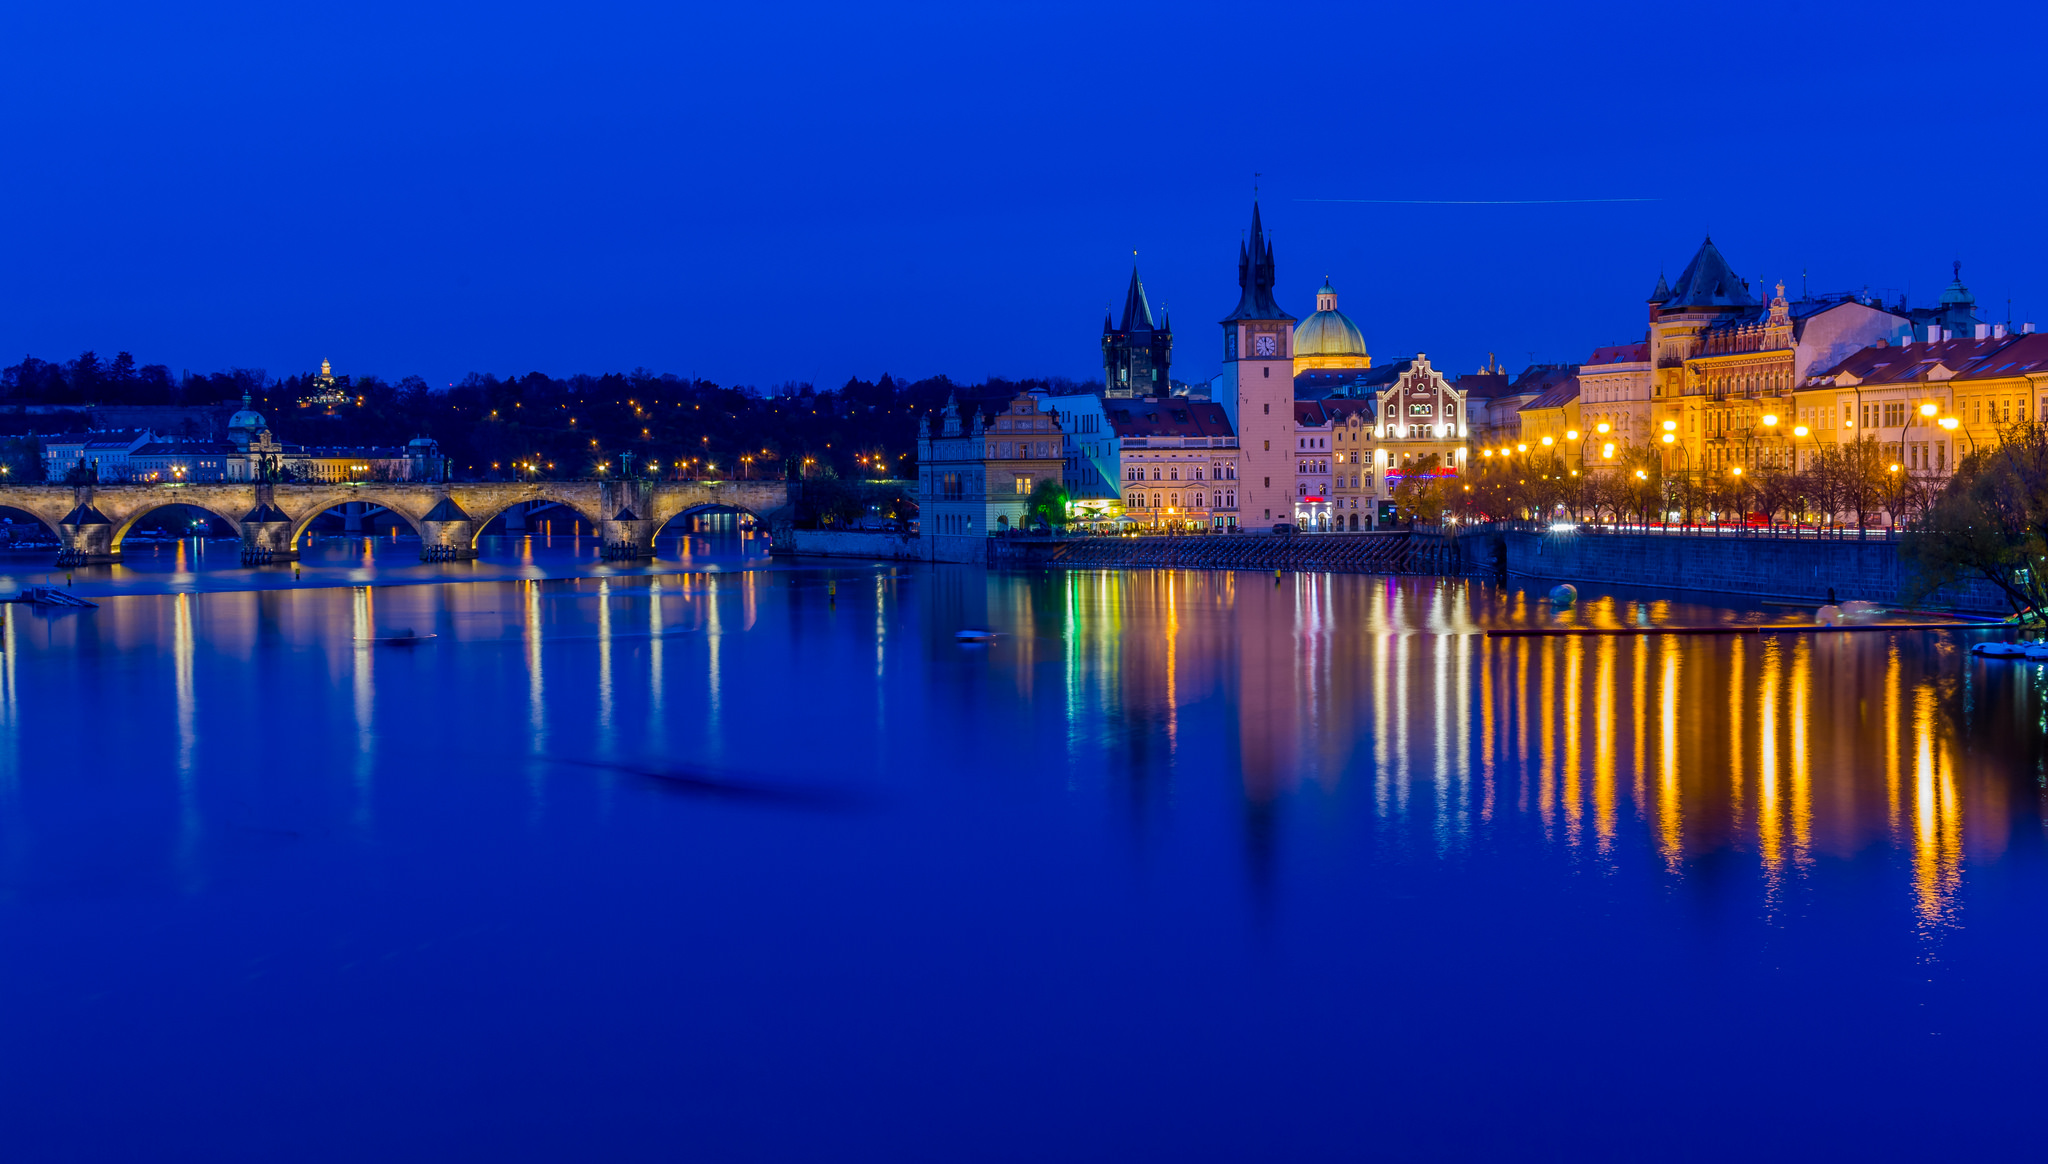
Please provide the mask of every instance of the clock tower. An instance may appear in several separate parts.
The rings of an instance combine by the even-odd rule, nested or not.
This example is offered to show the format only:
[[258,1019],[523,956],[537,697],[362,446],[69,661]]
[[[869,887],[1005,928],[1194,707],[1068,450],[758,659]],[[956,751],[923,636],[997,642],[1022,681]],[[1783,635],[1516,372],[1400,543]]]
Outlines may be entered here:
[[1295,472],[1292,326],[1296,320],[1273,301],[1274,261],[1271,244],[1264,236],[1258,205],[1255,200],[1248,241],[1241,243],[1239,267],[1240,301],[1235,311],[1223,321],[1225,387],[1221,400],[1237,434],[1240,450],[1239,525],[1253,531],[1270,531],[1275,523],[1293,521]]

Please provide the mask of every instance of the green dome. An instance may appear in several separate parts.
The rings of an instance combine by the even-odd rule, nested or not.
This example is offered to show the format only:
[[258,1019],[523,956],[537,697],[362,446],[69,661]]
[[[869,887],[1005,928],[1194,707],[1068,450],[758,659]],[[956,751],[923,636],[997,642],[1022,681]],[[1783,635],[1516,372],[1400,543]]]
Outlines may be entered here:
[[1335,294],[1327,289],[1317,298],[1332,303],[1329,308],[1314,312],[1297,325],[1294,336],[1294,353],[1295,357],[1332,356],[1365,357],[1369,354],[1362,332],[1354,322],[1334,306]]

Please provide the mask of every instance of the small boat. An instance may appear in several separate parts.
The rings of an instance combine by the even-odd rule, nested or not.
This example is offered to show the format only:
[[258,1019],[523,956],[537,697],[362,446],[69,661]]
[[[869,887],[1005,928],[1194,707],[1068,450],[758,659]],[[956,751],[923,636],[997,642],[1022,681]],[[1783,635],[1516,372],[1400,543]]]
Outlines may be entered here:
[[1971,649],[1973,654],[1989,658],[2025,658],[2028,654],[2028,648],[2022,644],[2009,642],[1986,642],[1975,644]]
[[438,635],[430,632],[424,635],[416,634],[412,628],[406,628],[396,634],[387,636],[379,636],[358,640],[384,645],[406,647],[414,646],[434,640]]
[[955,638],[957,642],[968,643],[985,643],[994,641],[998,636],[998,632],[988,628],[965,628],[956,632]]
[[2031,643],[2024,648],[2024,656],[2028,661],[2041,662],[2048,662],[2048,643]]

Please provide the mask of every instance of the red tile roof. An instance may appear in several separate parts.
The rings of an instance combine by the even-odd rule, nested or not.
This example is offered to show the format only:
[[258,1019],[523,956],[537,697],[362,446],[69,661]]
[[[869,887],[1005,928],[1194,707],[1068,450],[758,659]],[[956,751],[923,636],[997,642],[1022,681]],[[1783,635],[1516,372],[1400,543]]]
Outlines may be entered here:
[[1296,401],[1296,420],[1300,425],[1319,427],[1335,422],[1346,421],[1353,413],[1360,414],[1364,423],[1372,423],[1374,415],[1374,401],[1370,399],[1331,398],[1319,401]]
[[1169,398],[1163,401],[1147,398],[1135,398],[1128,400],[1105,400],[1104,407],[1113,431],[1120,437],[1181,436],[1188,437],[1227,437],[1235,435],[1221,403],[1192,401],[1185,398]]
[[1648,345],[1645,341],[1636,343],[1597,348],[1584,364],[1588,367],[1610,364],[1636,362],[1647,362],[1649,358]]
[[1807,376],[1804,387],[1833,386],[1844,374],[1853,376],[1860,385],[1898,384],[1922,381],[1936,366],[1947,370],[1943,380],[1978,380],[2048,371],[2048,334],[2024,334],[1988,339],[1960,338],[1935,342],[1877,346],[1861,349],[1833,367]]

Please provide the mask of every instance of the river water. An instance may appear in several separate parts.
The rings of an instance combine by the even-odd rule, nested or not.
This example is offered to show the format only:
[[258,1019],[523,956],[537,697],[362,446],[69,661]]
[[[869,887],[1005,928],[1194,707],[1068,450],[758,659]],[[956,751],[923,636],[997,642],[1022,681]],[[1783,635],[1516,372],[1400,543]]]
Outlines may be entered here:
[[[242,571],[227,551],[176,545],[71,579],[98,610],[0,609],[0,1148],[9,1159],[1347,1160],[1369,1158],[1956,1159],[2033,1146],[2048,914],[2041,668],[1971,660],[1968,629],[1788,636],[1485,638],[1501,625],[1797,621],[1785,608],[1699,606],[1597,587],[1562,615],[1528,592],[1462,580],[1150,571],[1048,574],[775,559],[731,534],[673,541],[656,562],[611,570],[584,539],[493,541],[481,563],[418,566],[415,545],[328,539],[300,567]],[[17,552],[0,574],[38,583],[48,557]],[[1003,632],[988,646],[953,641],[974,624]]]

